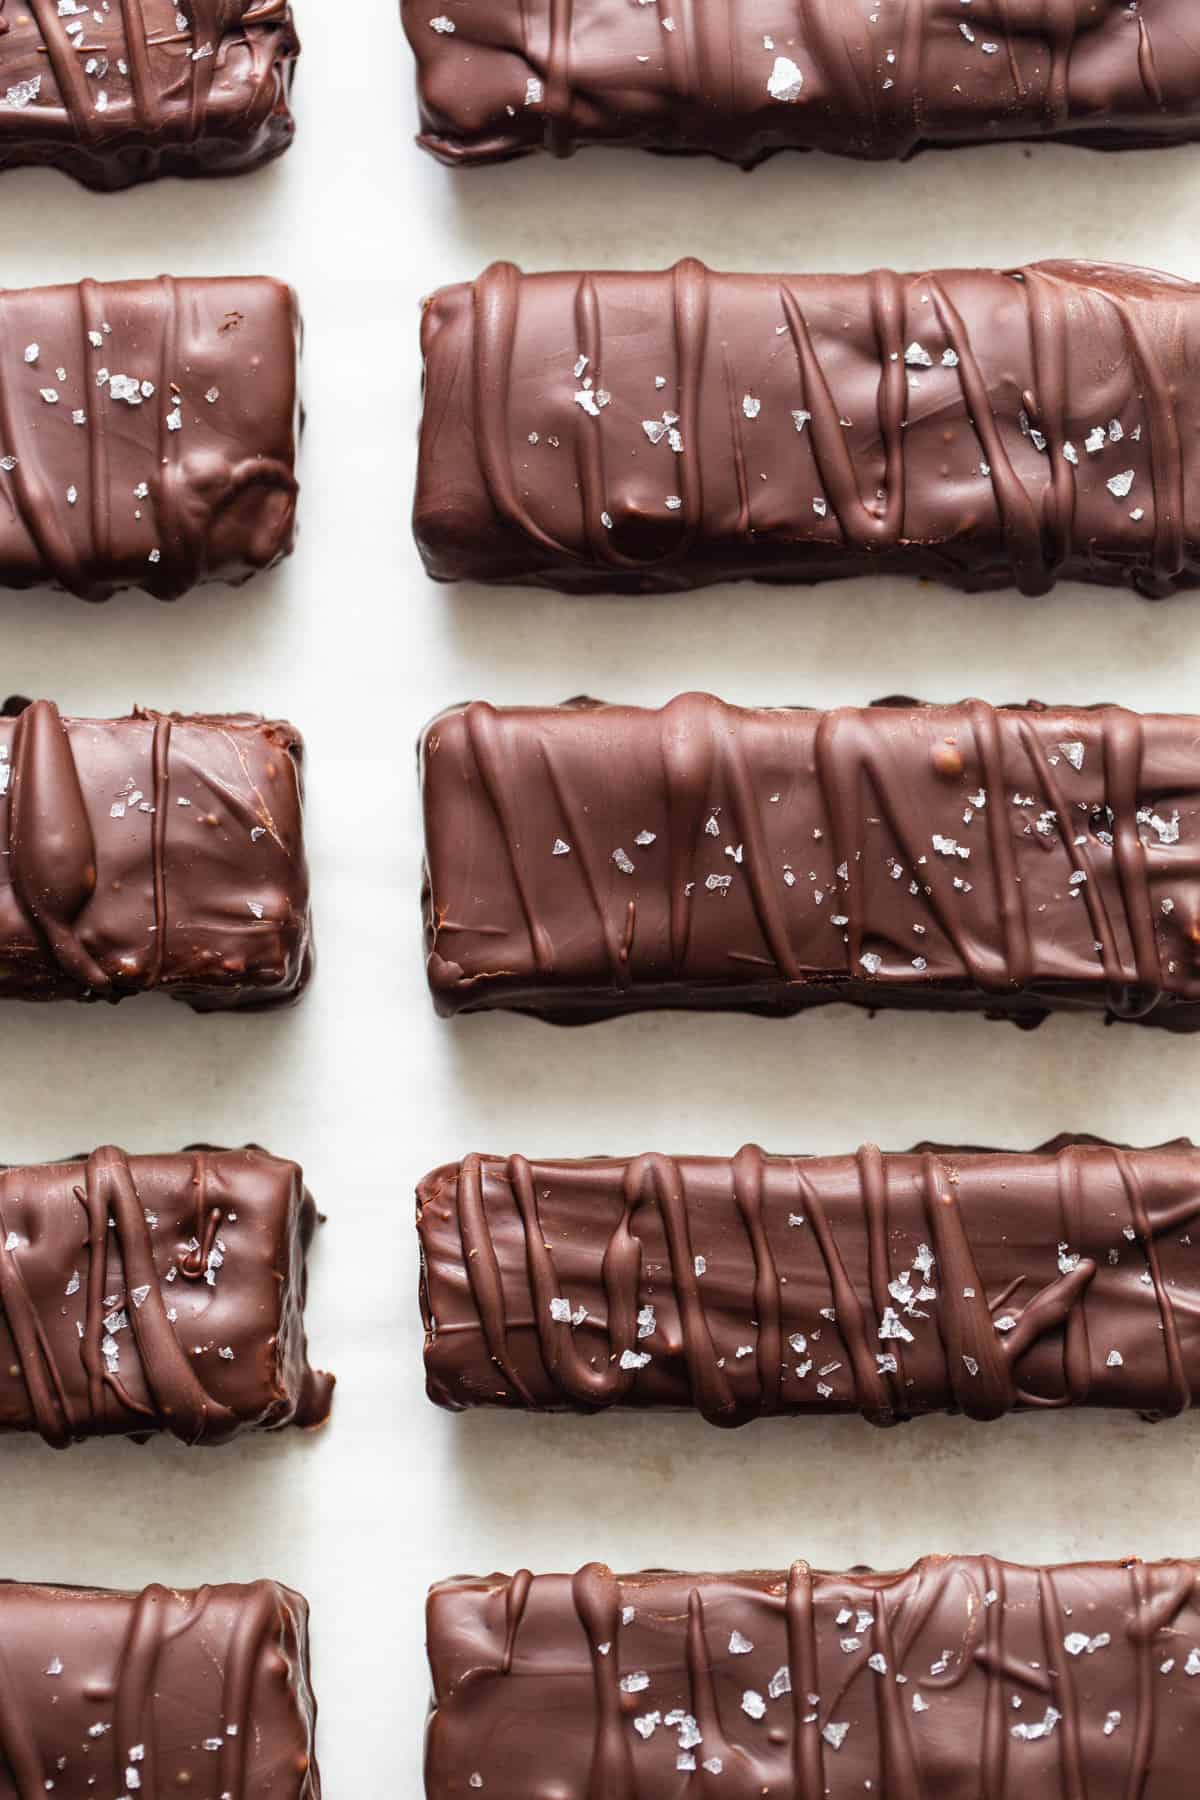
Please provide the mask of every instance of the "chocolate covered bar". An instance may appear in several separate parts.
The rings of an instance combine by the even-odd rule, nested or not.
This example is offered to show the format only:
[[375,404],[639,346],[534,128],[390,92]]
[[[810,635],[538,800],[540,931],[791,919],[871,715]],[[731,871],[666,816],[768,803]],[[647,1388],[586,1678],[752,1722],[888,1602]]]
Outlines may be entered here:
[[292,141],[294,126],[288,103],[299,45],[288,0],[102,0],[0,0],[0,170],[24,166],[54,166],[94,189],[116,190],[163,175],[186,176],[229,174],[250,169],[284,152]]
[[474,1405],[588,1413],[612,1406],[695,1408],[714,1425],[736,1426],[766,1415],[858,1412],[880,1426],[943,1410],[989,1421],[1015,1409],[1075,1406],[1129,1408],[1155,1418],[1182,1413],[1200,1390],[1200,1283],[1191,1231],[1200,1213],[1200,1150],[1185,1142],[1145,1150],[1064,1138],[1028,1154],[919,1145],[911,1154],[884,1154],[871,1144],[846,1157],[778,1157],[748,1145],[731,1159],[658,1155],[559,1162],[473,1155],[431,1173],[417,1188],[426,1374],[431,1399],[456,1411]]
[[825,1003],[983,1011],[1031,1026],[1052,1010],[1089,1010],[1187,1031],[1200,1027],[1200,720],[1103,706],[1080,709],[898,702],[830,711],[735,708],[704,694],[685,694],[658,711],[583,701],[560,707],[498,709],[480,702],[447,710],[425,730],[421,747],[426,843],[425,912],[429,983],[441,1013],[509,1007],[566,1023],[661,1007],[787,1014]]
[[278,1005],[296,998],[312,967],[308,883],[302,831],[302,741],[292,725],[245,715],[187,716],[139,711],[109,720],[63,719],[52,702],[15,700],[0,718],[0,998],[111,1000],[158,988],[202,1011]]
[[290,553],[295,536],[298,318],[295,296],[285,285],[263,278],[177,279],[0,291],[0,587],[55,586],[94,602],[135,586],[167,601],[210,579],[239,583]]
[[309,1681],[308,1606],[302,1596],[275,1582],[260,1581],[247,1585],[215,1585],[191,1591],[152,1586],[139,1593],[0,1582],[0,1795],[25,1800],[51,1791],[56,1800],[96,1800],[99,1795],[163,1800],[180,1792],[230,1800],[320,1800],[320,1780],[314,1756],[316,1705]]
[[612,6],[603,0],[451,0],[440,14],[422,0],[401,0],[402,16],[417,61],[422,147],[452,166],[498,162],[544,148],[561,157],[590,144],[636,146],[662,152],[705,152],[749,168],[782,149],[823,150],[868,159],[904,159],[925,148],[1025,139],[1075,142],[1105,149],[1182,143],[1200,137],[1200,55],[1191,0],[917,0],[873,0],[869,8],[822,0],[662,0]]
[[425,394],[414,525],[427,570],[437,579],[522,582],[571,591],[657,592],[747,578],[805,583],[873,573],[919,576],[973,591],[1014,585],[1041,595],[1062,576],[1158,596],[1195,584],[1200,573],[1200,482],[1184,451],[1200,430],[1200,287],[1150,272],[1090,263],[1049,262],[1022,269],[815,277],[715,274],[693,259],[660,272],[524,275],[506,263],[432,296],[424,310]]
[[597,1563],[569,1575],[462,1578],[440,1583],[428,1598],[428,1641],[434,1693],[426,1744],[427,1800],[456,1800],[477,1789],[497,1800],[526,1800],[530,1794],[669,1800],[690,1788],[732,1800],[788,1795],[811,1800],[916,1800],[916,1796],[1071,1796],[1073,1800],[1181,1800],[1193,1794],[1200,1745],[1198,1564],[1188,1561],[1098,1563],[1036,1568],[965,1556],[926,1558],[904,1573],[824,1573],[800,1561],[782,1573],[695,1574],[652,1572],[618,1577]]
[[306,1256],[318,1217],[298,1166],[251,1147],[240,1150],[200,1148],[180,1154],[132,1157],[108,1145],[83,1159],[0,1170],[0,1432],[35,1430],[56,1449],[91,1436],[167,1433],[192,1444],[222,1444],[245,1430],[320,1425],[329,1415],[334,1378],[309,1368],[305,1334]]

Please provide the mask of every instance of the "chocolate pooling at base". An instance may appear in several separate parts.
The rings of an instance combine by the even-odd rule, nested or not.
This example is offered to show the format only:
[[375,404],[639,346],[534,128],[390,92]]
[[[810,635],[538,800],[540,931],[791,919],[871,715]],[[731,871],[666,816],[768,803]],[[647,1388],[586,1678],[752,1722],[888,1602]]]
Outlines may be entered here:
[[265,278],[161,279],[0,291],[0,587],[56,586],[92,602],[133,586],[168,601],[207,581],[242,582],[288,555],[294,542],[297,487],[294,469],[299,421],[297,371],[300,325],[296,297],[285,285]]
[[713,1425],[736,1426],[767,1415],[859,1412],[880,1426],[943,1410],[987,1421],[1013,1410],[1075,1406],[1126,1408],[1159,1418],[1191,1408],[1200,1389],[1200,1342],[1191,1322],[1200,1305],[1200,1153],[1189,1142],[1134,1150],[1089,1139],[1060,1139],[1033,1154],[927,1146],[896,1155],[867,1144],[849,1156],[773,1157],[750,1145],[731,1158],[644,1156],[566,1161],[472,1155],[433,1172],[417,1188],[427,1391],[442,1406],[590,1412],[612,1407],[698,1409]]
[[334,1378],[309,1367],[305,1333],[306,1257],[318,1216],[298,1166],[253,1147],[239,1150],[200,1148],[177,1154],[132,1157],[108,1145],[81,1159],[0,1170],[0,1432],[35,1430],[56,1449],[92,1436],[170,1434],[190,1444],[220,1444],[247,1430],[320,1425],[329,1415]]
[[830,711],[736,708],[704,694],[684,694],[659,710],[594,703],[499,709],[481,702],[448,709],[425,730],[421,750],[426,846],[425,912],[429,983],[442,1013],[509,1007],[567,1023],[660,1007],[790,1013],[839,1000],[862,1006],[982,1011],[1033,1025],[1052,1010],[1089,1010],[1186,1031],[1200,1027],[1200,871],[1200,722],[1188,716],[1141,715],[1116,707],[883,704]]
[[477,1790],[501,1800],[548,1794],[566,1800],[672,1800],[687,1788],[733,1800],[802,1795],[805,1800],[859,1800],[867,1792],[892,1800],[957,1795],[1013,1800],[1025,1795],[1182,1800],[1194,1792],[1199,1739],[1200,1621],[1196,1564],[1189,1561],[1084,1563],[1044,1568],[1017,1566],[990,1556],[932,1556],[901,1573],[826,1573],[797,1561],[789,1571],[718,1574],[657,1572],[619,1576],[595,1562],[572,1574],[460,1577],[434,1586],[426,1609],[433,1698],[426,1739],[427,1800],[451,1800]]
[[321,1784],[314,1756],[316,1705],[308,1676],[308,1603],[297,1593],[272,1581],[184,1590],[155,1585],[139,1593],[0,1582],[0,1792],[23,1800],[51,1792],[56,1800],[96,1800],[100,1794],[162,1800],[180,1793],[240,1800],[320,1800]]
[[821,150],[868,159],[903,159],[924,148],[1019,139],[1067,141],[1108,149],[1181,143],[1200,136],[1200,55],[1191,0],[973,0],[967,12],[961,0],[873,0],[869,6],[817,0],[663,0],[660,5],[605,4],[605,0],[460,0],[440,14],[422,0],[401,0],[402,15],[417,63],[422,147],[452,166],[491,163],[543,149],[562,157],[586,145],[638,146],[661,152],[704,152],[749,167],[782,149]]
[[299,994],[311,969],[311,931],[302,821],[302,741],[292,725],[245,715],[186,716],[146,712],[110,720],[63,719],[52,702],[17,700],[0,717],[0,997],[108,999],[160,988],[200,1010],[265,1007],[289,1002]]
[[508,263],[431,296],[424,313],[425,400],[413,521],[428,572],[438,579],[531,584],[577,592],[660,592],[749,578],[802,584],[865,574],[915,575],[972,591],[1013,586],[1041,595],[1064,577],[1164,596],[1200,577],[1200,482],[1186,452],[1200,426],[1200,392],[1191,372],[1200,352],[1200,287],[1149,271],[1065,260],[1015,269],[825,276],[714,273],[691,259],[658,272],[524,274]]
[[288,0],[108,0],[93,6],[78,0],[0,0],[0,171],[27,166],[55,167],[94,189],[117,190],[160,176],[224,175],[254,168],[287,150],[295,131],[288,103],[299,45]]

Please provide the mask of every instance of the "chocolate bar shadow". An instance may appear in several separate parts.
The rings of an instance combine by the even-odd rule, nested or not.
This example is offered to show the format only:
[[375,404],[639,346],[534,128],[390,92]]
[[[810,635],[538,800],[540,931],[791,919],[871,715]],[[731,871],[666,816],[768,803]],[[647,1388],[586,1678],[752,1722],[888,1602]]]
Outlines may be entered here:
[[1023,596],[1015,590],[968,596],[921,581],[885,577],[834,582],[806,588],[743,583],[672,595],[574,597],[527,587],[500,589],[467,583],[430,589],[428,603],[439,609],[463,671],[487,669],[446,703],[481,697],[497,703],[556,703],[583,692],[610,702],[658,704],[693,688],[750,704],[859,705],[889,694],[906,693],[920,700],[958,701],[970,693],[1002,704],[1038,698],[1049,703],[1091,705],[1101,700],[1189,711],[1195,698],[1188,658],[1180,655],[1180,634],[1198,597],[1185,594],[1157,603],[1075,583],[1062,583],[1048,599]]
[[[657,267],[694,255],[716,268],[802,272],[855,271],[870,263],[895,267],[1003,266],[1041,256],[1085,256],[1161,265],[1164,219],[1188,218],[1200,168],[1200,146],[1105,155],[1068,146],[1007,144],[921,155],[906,165],[858,163],[820,154],[781,154],[752,173],[701,158],[656,156],[634,151],[584,151],[564,163],[542,155],[486,169],[436,172],[435,201],[471,276],[492,259],[513,259],[532,269]],[[1005,195],[1005,205],[979,204],[987,196]]]
[[[89,248],[101,235],[105,249],[105,279],[112,279],[113,256],[118,252],[124,279],[150,278],[160,273],[235,274],[277,273],[274,269],[232,266],[245,259],[221,247],[229,241],[231,207],[235,202],[240,219],[267,218],[288,206],[289,155],[235,178],[187,179],[168,177],[110,195],[93,192],[53,169],[7,169],[0,178],[0,218],[8,247],[37,246],[36,270],[31,265],[27,279],[47,284],[78,281],[93,274]],[[179,231],[180,218],[186,218],[186,231]],[[9,281],[21,279],[8,270]]]
[[20,1051],[10,1057],[0,1089],[0,1162],[59,1158],[114,1141],[130,1152],[171,1150],[200,1140],[235,1145],[264,1139],[264,1120],[274,1121],[268,1150],[302,1159],[309,1107],[305,1071],[306,1026],[305,1004],[272,1012],[199,1016],[161,993],[134,996],[119,1006],[9,1002],[0,1009],[0,1021]]
[[446,1158],[472,1150],[552,1156],[633,1154],[648,1150],[730,1155],[746,1140],[777,1153],[843,1152],[866,1140],[896,1151],[926,1139],[1028,1150],[1067,1129],[1139,1144],[1200,1133],[1193,1100],[1200,1042],[1126,1025],[1106,1028],[1098,1016],[1052,1018],[1033,1032],[977,1016],[858,1012],[837,1006],[782,1020],[727,1014],[649,1013],[571,1029],[501,1012],[462,1017],[439,1028],[447,1074],[471,1122],[471,1139],[439,1146]]
[[120,1440],[92,1441],[59,1453],[31,1438],[0,1440],[0,1470],[8,1528],[0,1577],[110,1586],[138,1585],[157,1580],[180,1586],[269,1576],[295,1582],[302,1573],[293,1554],[308,1534],[318,1441],[329,1426],[313,1433],[283,1432],[212,1449],[195,1449],[161,1437],[141,1446]]
[[[857,1418],[760,1421],[733,1432],[716,1430],[697,1415],[614,1413],[588,1418],[476,1412],[452,1421],[455,1451],[449,1460],[465,1517],[487,1520],[487,1567],[551,1569],[598,1557],[617,1567],[668,1566],[687,1555],[699,1567],[760,1567],[801,1557],[828,1568],[850,1560],[889,1569],[930,1550],[988,1550],[1004,1556],[1174,1554],[1192,1542],[1188,1503],[1165,1504],[1164,1495],[1186,1492],[1200,1438],[1200,1421],[1192,1414],[1159,1427],[1119,1414],[1051,1412],[1015,1416],[987,1426],[940,1415],[883,1431]],[[1103,1469],[1103,1504],[1080,1504],[1096,1471]],[[1013,1507],[1013,1468],[1021,1470],[1021,1505]]]
[[[285,562],[236,588],[220,582],[201,586],[178,601],[164,603],[141,591],[126,591],[99,605],[90,605],[69,594],[45,588],[20,591],[0,590],[0,642],[4,655],[4,692],[53,697],[63,711],[96,716],[125,713],[133,702],[156,707],[269,710],[258,672],[271,667],[289,609],[298,605],[294,578]],[[137,653],[130,661],[113,654],[118,639]]]

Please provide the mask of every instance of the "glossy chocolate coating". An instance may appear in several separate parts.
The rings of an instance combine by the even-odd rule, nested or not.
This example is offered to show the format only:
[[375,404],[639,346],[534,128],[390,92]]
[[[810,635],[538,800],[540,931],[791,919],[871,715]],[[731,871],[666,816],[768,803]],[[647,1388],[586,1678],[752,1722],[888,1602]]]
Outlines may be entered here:
[[308,1606],[300,1594],[272,1581],[217,1586],[190,1591],[150,1586],[142,1594],[0,1582],[0,1800],[29,1800],[48,1791],[58,1800],[99,1800],[100,1795],[162,1800],[182,1793],[210,1800],[320,1800],[321,1786],[314,1755],[316,1708],[308,1671]]
[[285,285],[265,278],[162,279],[0,291],[0,587],[55,586],[95,602],[133,585],[167,601],[210,579],[239,583],[290,553],[295,537],[299,319],[295,296]]
[[0,170],[25,166],[54,166],[94,189],[116,190],[163,175],[191,176],[229,174],[251,169],[284,152],[293,140],[294,126],[288,103],[299,45],[288,0],[105,0],[103,5],[76,0],[0,0]]
[[422,0],[401,0],[402,15],[418,64],[422,146],[452,166],[496,162],[544,148],[562,157],[589,143],[634,146],[665,152],[704,152],[750,167],[781,149],[819,149],[869,159],[905,158],[924,148],[1017,139],[1055,139],[1111,148],[1179,143],[1200,137],[1200,59],[1191,0],[975,0],[968,14],[958,0],[724,0],[449,0],[442,13]]
[[51,702],[16,702],[19,713],[0,717],[0,998],[120,1000],[130,994],[161,988],[201,1011],[272,1006],[296,999],[311,970],[311,929],[302,826],[302,740],[290,724],[247,716],[186,716],[138,712],[110,720],[62,719]]
[[245,1430],[320,1425],[329,1415],[334,1378],[309,1368],[304,1324],[306,1256],[318,1217],[298,1166],[253,1148],[132,1157],[109,1145],[73,1162],[8,1168],[0,1173],[0,1432],[35,1430],[57,1449],[91,1436],[169,1433],[191,1444],[221,1444]]
[[447,710],[424,731],[421,748],[426,840],[425,912],[429,982],[441,1013],[507,1007],[570,1023],[651,1008],[730,1009],[783,1015],[839,1000],[863,1006],[982,1011],[1034,1025],[1051,1010],[1091,1010],[1183,1030],[1200,1029],[1200,721],[1189,716],[1137,715],[1115,706],[1065,709],[895,703],[835,711],[742,709],[691,693],[656,711],[583,701],[560,707],[497,709],[480,702]]
[[768,1415],[860,1412],[879,1425],[946,1410],[986,1420],[1023,1407],[1113,1406],[1164,1417],[1192,1406],[1200,1381],[1200,1230],[1200,1152],[1186,1143],[1134,1151],[1089,1140],[1061,1140],[1031,1154],[921,1146],[904,1156],[865,1146],[850,1157],[769,1157],[750,1145],[731,1159],[656,1156],[552,1162],[472,1156],[431,1173],[417,1189],[427,1390],[438,1404],[590,1412],[611,1406],[697,1408],[712,1424],[734,1426]]
[[715,274],[693,259],[662,272],[524,275],[507,263],[432,296],[424,311],[425,396],[414,531],[428,570],[437,579],[533,584],[577,592],[670,592],[738,578],[807,583],[872,573],[926,577],[959,588],[1047,592],[1061,576],[1163,596],[1200,578],[1200,478],[1184,454],[1200,429],[1200,288],[1154,272],[1092,263],[1046,263],[1022,269],[811,277]]
[[1195,1562],[1081,1564],[1041,1569],[967,1556],[926,1558],[904,1573],[823,1573],[799,1561],[788,1573],[644,1574],[618,1577],[596,1563],[570,1575],[458,1578],[434,1587],[427,1609],[434,1696],[425,1749],[427,1800],[466,1800],[477,1788],[494,1800],[670,1800],[692,1789],[727,1800],[934,1800],[1071,1796],[1073,1800],[1183,1800],[1194,1793],[1199,1742],[1200,1610]]

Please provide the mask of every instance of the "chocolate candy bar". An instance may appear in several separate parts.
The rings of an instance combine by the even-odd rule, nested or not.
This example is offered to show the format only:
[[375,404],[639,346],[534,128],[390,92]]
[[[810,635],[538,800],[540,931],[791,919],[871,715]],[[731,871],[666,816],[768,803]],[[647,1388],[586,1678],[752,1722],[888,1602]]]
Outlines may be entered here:
[[797,0],[662,0],[609,6],[602,0],[450,0],[440,14],[422,0],[401,0],[403,20],[418,63],[422,146],[450,165],[496,162],[544,148],[561,157],[591,143],[636,146],[663,152],[704,152],[749,167],[782,149],[823,150],[869,159],[907,158],[923,148],[1016,139],[1054,139],[1110,149],[1180,143],[1200,137],[1200,59],[1191,0],[977,0],[964,12],[964,0],[872,0],[870,7]]
[[0,587],[24,588],[47,583],[95,602],[134,585],[166,601],[209,579],[240,583],[290,553],[295,536],[298,315],[295,297],[286,286],[264,278],[173,280],[0,291]]
[[692,693],[657,711],[592,703],[498,710],[481,702],[447,710],[426,729],[422,744],[426,854],[425,910],[429,982],[441,1013],[508,1007],[569,1023],[662,1006],[785,1014],[826,1003],[981,1011],[1034,1025],[1051,1010],[1094,1010],[1186,1031],[1200,1028],[1200,719],[1132,713],[1115,706],[1073,709],[896,703],[833,711],[741,709]]
[[318,1215],[298,1167],[252,1147],[240,1151],[202,1148],[180,1154],[130,1157],[111,1145],[71,1162],[9,1168],[0,1173],[0,1432],[34,1430],[56,1449],[90,1436],[169,1433],[191,1444],[222,1444],[245,1430],[318,1425],[329,1415],[334,1378],[309,1368],[304,1326],[305,1260]]
[[972,591],[1012,585],[1039,595],[1064,576],[1163,596],[1200,578],[1200,479],[1185,463],[1184,447],[1200,432],[1200,287],[1145,271],[1060,261],[1016,270],[817,277],[715,274],[689,260],[663,272],[530,275],[504,264],[431,297],[424,312],[425,398],[415,508],[415,533],[428,570],[437,579],[524,582],[571,591],[667,592],[736,579],[806,582],[873,573],[920,576]]
[[0,170],[23,166],[52,166],[94,189],[116,190],[163,175],[187,176],[229,174],[251,169],[281,154],[291,143],[295,128],[288,103],[299,45],[288,0],[81,0],[0,0]]
[[272,1581],[180,1591],[153,1585],[140,1594],[0,1582],[0,1793],[18,1800],[52,1791],[55,1800],[96,1800],[100,1794],[163,1800],[180,1792],[229,1800],[320,1800],[320,1778],[314,1758],[316,1707],[309,1680],[308,1607],[302,1596]]
[[1191,1232],[1200,1212],[1200,1153],[1189,1142],[1136,1151],[1088,1139],[1061,1139],[1032,1154],[922,1146],[903,1156],[865,1146],[850,1157],[769,1157],[750,1145],[731,1159],[661,1156],[550,1162],[473,1155],[430,1174],[417,1189],[425,1359],[429,1397],[453,1410],[482,1405],[584,1413],[608,1407],[696,1407],[712,1424],[734,1426],[765,1415],[859,1412],[881,1426],[939,1410],[986,1420],[1029,1407],[1120,1407],[1161,1418],[1190,1408],[1200,1385],[1200,1343],[1190,1321],[1200,1308]]
[[308,883],[302,832],[302,740],[291,725],[247,716],[182,716],[136,711],[129,717],[105,720],[62,719],[51,701],[10,701],[0,727],[0,997],[119,1000],[131,994],[160,988],[199,1010],[264,1007],[292,1001],[306,983],[311,965]]
[[434,1694],[425,1751],[427,1800],[459,1800],[475,1789],[497,1800],[527,1800],[528,1795],[603,1795],[607,1800],[671,1800],[687,1788],[733,1800],[789,1795],[811,1800],[860,1800],[865,1791],[894,1800],[965,1795],[1011,1800],[1026,1794],[1105,1800],[1134,1795],[1179,1800],[1194,1793],[1200,1729],[1195,1690],[1200,1671],[1199,1564],[1189,1561],[1098,1563],[1032,1569],[985,1557],[928,1557],[904,1573],[823,1573],[800,1561],[783,1573],[615,1575],[596,1563],[568,1575],[461,1578],[434,1587],[428,1604],[428,1642]]

